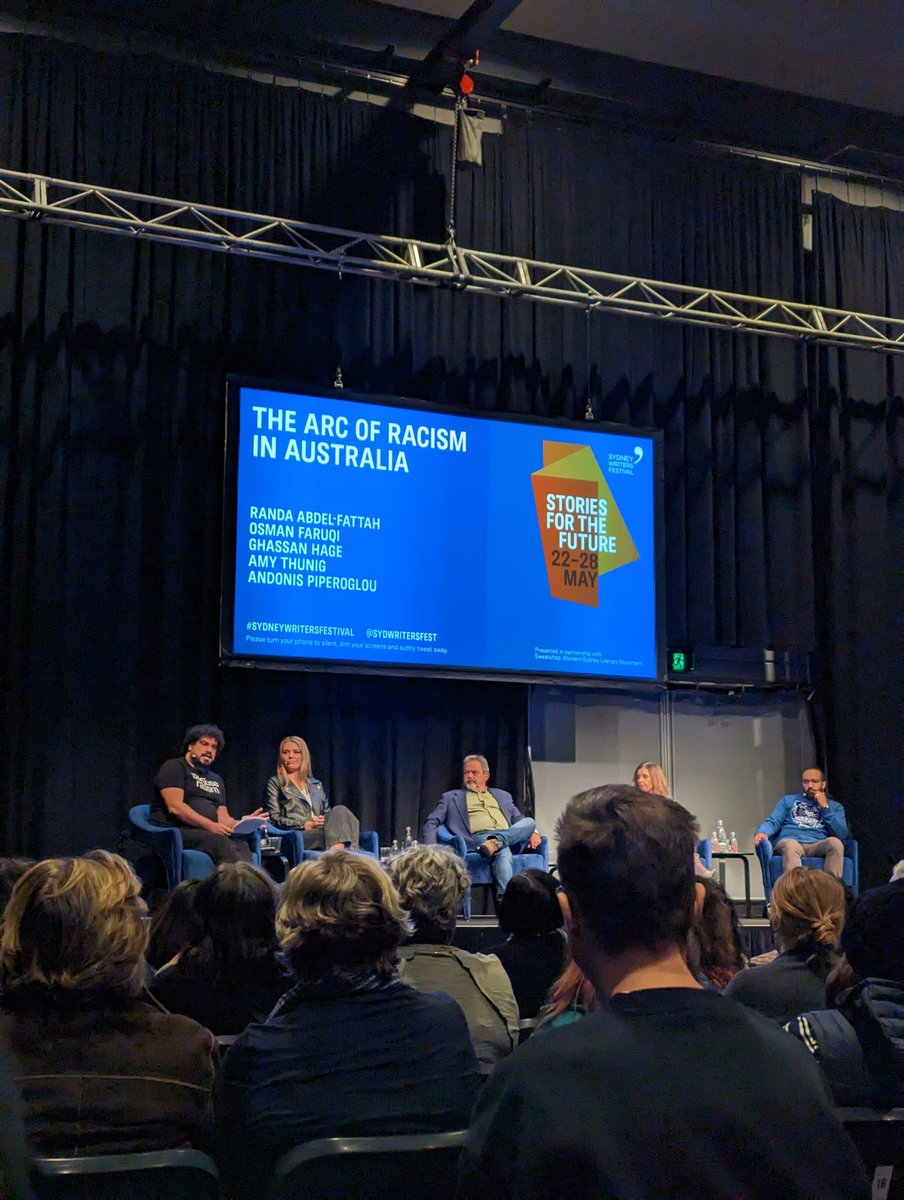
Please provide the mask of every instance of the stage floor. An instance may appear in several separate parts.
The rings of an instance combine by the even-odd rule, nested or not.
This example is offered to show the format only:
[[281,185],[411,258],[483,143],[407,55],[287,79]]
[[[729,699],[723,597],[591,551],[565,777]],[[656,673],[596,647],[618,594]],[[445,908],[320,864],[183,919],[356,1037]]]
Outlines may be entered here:
[[[453,940],[453,944],[471,952],[492,953],[494,948],[505,940],[505,935],[500,931],[496,915],[474,915],[470,921],[459,920]],[[740,918],[744,952],[749,958],[774,949],[771,929],[768,920],[762,918]]]

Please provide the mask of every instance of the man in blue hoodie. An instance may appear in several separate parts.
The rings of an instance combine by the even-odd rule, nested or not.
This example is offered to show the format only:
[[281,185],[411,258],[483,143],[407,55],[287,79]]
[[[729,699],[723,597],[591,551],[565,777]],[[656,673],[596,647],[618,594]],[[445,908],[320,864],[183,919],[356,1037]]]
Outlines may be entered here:
[[801,865],[802,857],[825,857],[825,871],[841,879],[844,859],[844,841],[849,834],[843,805],[827,797],[825,773],[819,768],[806,768],[802,775],[802,793],[783,796],[771,814],[760,825],[754,836],[754,846],[766,838],[771,840],[775,850],[782,858],[784,872]]

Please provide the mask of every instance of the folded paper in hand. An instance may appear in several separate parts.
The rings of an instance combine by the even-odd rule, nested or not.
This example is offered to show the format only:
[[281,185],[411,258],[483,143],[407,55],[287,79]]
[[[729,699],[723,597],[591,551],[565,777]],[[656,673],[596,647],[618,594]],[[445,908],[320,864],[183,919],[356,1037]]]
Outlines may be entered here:
[[237,823],[231,832],[230,837],[245,837],[252,833],[257,829],[262,827],[266,822],[267,818],[259,816],[243,816]]

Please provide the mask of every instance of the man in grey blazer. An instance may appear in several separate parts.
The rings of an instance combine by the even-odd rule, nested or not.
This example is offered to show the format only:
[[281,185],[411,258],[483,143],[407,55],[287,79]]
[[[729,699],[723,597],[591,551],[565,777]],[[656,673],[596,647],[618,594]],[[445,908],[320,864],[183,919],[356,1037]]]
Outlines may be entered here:
[[490,775],[488,762],[483,755],[468,754],[463,761],[463,787],[444,793],[439,803],[426,819],[423,828],[423,840],[430,845],[437,842],[437,826],[444,825],[452,834],[462,836],[469,850],[475,850],[489,861],[494,881],[497,898],[501,898],[513,874],[513,850],[520,851],[525,845],[532,850],[541,843],[533,820],[521,814],[508,791],[487,786]]

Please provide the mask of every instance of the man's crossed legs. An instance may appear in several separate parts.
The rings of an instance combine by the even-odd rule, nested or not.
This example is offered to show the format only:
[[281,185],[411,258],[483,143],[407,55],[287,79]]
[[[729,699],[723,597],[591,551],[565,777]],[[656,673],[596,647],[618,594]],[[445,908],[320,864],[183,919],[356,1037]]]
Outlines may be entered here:
[[[473,839],[479,851],[488,858],[495,883],[496,898],[500,900],[513,874],[513,849],[518,853],[529,840],[536,828],[535,821],[531,818],[523,818],[506,829],[488,830],[473,834]],[[486,851],[480,851],[485,845]]]

